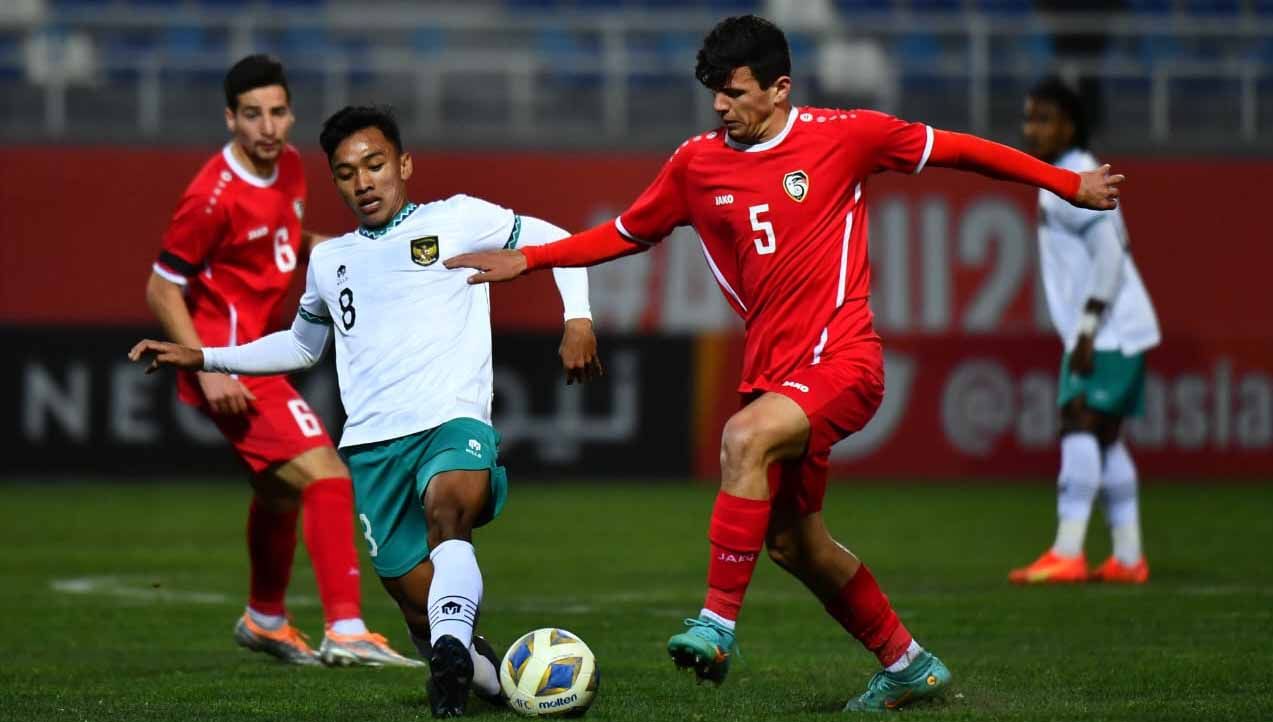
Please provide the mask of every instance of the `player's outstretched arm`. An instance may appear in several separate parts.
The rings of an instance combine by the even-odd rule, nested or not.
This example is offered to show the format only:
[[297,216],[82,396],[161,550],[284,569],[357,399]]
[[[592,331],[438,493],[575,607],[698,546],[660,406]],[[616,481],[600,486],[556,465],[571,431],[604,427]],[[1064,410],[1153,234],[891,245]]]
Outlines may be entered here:
[[1118,206],[1119,186],[1126,176],[1111,173],[1109,164],[1092,171],[1077,173],[1045,163],[1015,149],[972,135],[954,132],[935,130],[928,165],[974,171],[993,178],[1013,181],[1046,189],[1077,206],[1094,210],[1112,210]]
[[230,347],[206,347],[201,349],[150,340],[141,341],[129,352],[129,358],[134,361],[151,358],[147,374],[163,366],[236,374],[257,375],[273,375],[302,370],[313,366],[321,357],[330,339],[330,327],[325,324],[308,321],[298,315],[291,329],[270,334],[245,345]]
[[443,261],[446,268],[472,268],[480,271],[467,280],[473,284],[511,280],[528,271],[544,268],[578,267],[589,266],[647,250],[648,246],[630,241],[620,234],[611,220],[598,226],[553,243],[537,246],[529,246],[516,250],[498,250],[461,254]]

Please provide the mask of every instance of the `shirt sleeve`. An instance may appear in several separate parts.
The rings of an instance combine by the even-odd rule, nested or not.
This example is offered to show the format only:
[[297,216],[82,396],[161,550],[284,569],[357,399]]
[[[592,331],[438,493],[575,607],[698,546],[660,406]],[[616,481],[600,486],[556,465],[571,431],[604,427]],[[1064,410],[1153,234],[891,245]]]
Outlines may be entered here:
[[254,375],[266,375],[286,373],[311,367],[321,358],[329,342],[331,333],[329,325],[313,324],[299,314],[290,329],[273,333],[242,346],[203,348],[205,371]]
[[521,221],[511,210],[479,198],[461,194],[454,196],[447,201],[462,233],[458,234],[459,248],[452,247],[445,251],[448,256],[463,253],[515,247],[521,228]]
[[933,146],[933,130],[928,124],[908,122],[887,114],[868,110],[857,110],[852,112],[852,120],[846,126],[851,134],[851,142],[865,146],[868,150],[873,172],[890,171],[917,174],[923,170],[927,163]]
[[684,177],[689,154],[683,145],[666,163],[655,179],[626,211],[616,218],[615,225],[620,234],[628,240],[647,245],[652,245],[662,241],[677,227],[690,225],[691,219],[684,188]]
[[224,208],[217,204],[215,196],[205,193],[187,192],[182,198],[164,235],[160,254],[153,267],[154,272],[168,281],[185,286],[188,278],[202,271],[208,258],[229,227],[228,217]]
[[1118,217],[1111,213],[1105,213],[1089,224],[1082,236],[1092,259],[1092,275],[1089,292],[1091,298],[1108,303],[1112,302],[1121,283],[1123,258],[1126,251],[1124,235]]
[[305,288],[299,303],[297,318],[315,325],[332,326],[332,319],[328,309],[317,288],[315,273],[315,263],[311,260],[307,268]]
[[[553,268],[554,279],[563,303],[565,320],[580,318],[591,319],[588,278],[585,268]],[[519,236],[511,242],[510,248],[518,248],[522,246],[540,246],[560,240],[571,235],[564,230],[552,224],[537,218],[528,216],[518,216]]]

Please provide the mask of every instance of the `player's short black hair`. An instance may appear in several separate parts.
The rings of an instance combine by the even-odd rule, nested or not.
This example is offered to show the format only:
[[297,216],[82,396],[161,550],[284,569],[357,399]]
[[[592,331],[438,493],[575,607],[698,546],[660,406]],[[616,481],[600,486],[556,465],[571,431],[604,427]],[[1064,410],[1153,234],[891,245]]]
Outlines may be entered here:
[[702,48],[698,51],[695,74],[700,83],[714,91],[718,91],[726,85],[732,72],[739,67],[748,66],[761,88],[767,88],[780,77],[791,74],[791,63],[788,42],[782,30],[766,19],[751,14],[725,18],[712,29],[704,39]]
[[1070,120],[1074,130],[1072,144],[1079,148],[1087,148],[1090,141],[1090,129],[1088,116],[1081,95],[1057,76],[1050,76],[1042,79],[1027,93],[1027,97],[1037,101],[1051,102],[1056,105],[1060,112]]
[[224,89],[227,108],[237,111],[239,95],[257,88],[278,85],[282,86],[290,103],[291,97],[282,63],[272,56],[264,54],[254,54],[239,60],[228,70],[224,79]]
[[403,150],[400,129],[391,107],[387,106],[346,106],[331,116],[324,122],[319,138],[320,145],[328,157],[329,163],[341,142],[358,131],[368,128],[378,128],[400,154]]

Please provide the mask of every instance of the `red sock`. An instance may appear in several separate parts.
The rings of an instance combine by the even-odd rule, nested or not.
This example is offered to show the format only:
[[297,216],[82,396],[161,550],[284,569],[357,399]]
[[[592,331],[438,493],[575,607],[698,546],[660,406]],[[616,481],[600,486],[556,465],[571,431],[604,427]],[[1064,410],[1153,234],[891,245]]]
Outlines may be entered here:
[[913,639],[898,617],[867,567],[864,563],[833,600],[826,605],[826,611],[878,658],[881,665],[887,666],[898,660],[906,651]]
[[285,615],[284,598],[290,578],[297,538],[297,511],[278,512],[270,509],[254,496],[250,505],[246,532],[250,564],[249,605],[259,613],[271,615]]
[[731,495],[722,491],[718,494],[713,510],[709,531],[711,554],[708,573],[708,591],[704,607],[710,611],[730,620],[737,620],[747,587],[753,574],[757,558],[762,548],[768,523],[771,504],[769,500],[752,500]]
[[303,492],[303,533],[315,575],[326,622],[360,617],[360,578],[357,554],[354,542],[352,482],[349,478],[337,477],[318,480],[308,485]]

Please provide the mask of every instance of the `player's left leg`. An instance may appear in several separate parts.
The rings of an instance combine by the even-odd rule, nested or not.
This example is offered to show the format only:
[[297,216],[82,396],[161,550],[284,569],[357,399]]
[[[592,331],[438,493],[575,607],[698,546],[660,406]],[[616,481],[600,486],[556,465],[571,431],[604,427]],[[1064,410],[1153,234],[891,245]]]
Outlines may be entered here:
[[[353,491],[349,470],[338,455],[321,422],[285,377],[267,377],[254,381],[251,387],[256,398],[253,419],[253,456],[269,463],[258,474],[255,483],[259,496],[265,488],[276,496],[290,495],[301,508],[301,534],[308,551],[324,612],[326,630],[317,657],[331,667],[357,664],[409,666],[416,663],[393,650],[382,636],[369,631],[361,618],[361,584],[353,521]],[[295,537],[294,525],[288,532]]]
[[1105,413],[1098,428],[1098,438],[1102,447],[1102,473],[1101,494],[1113,543],[1113,553],[1093,574],[1093,579],[1100,581],[1140,584],[1148,581],[1149,569],[1142,550],[1138,497],[1138,474],[1130,453],[1121,436],[1123,418],[1137,416],[1143,411],[1146,368],[1145,353],[1126,355],[1116,351],[1097,352],[1094,361],[1094,373],[1105,392],[1101,400],[1092,403]]
[[[804,484],[795,474],[787,474],[784,485],[775,496],[775,508],[766,542],[770,558],[804,584],[823,604],[828,613],[848,632],[877,657],[883,669],[870,679],[867,690],[846,705],[846,711],[873,711],[897,708],[912,702],[941,695],[950,683],[951,674],[940,659],[923,649],[910,634],[881,590],[869,568],[831,536],[819,510],[825,486],[826,463],[804,463]],[[797,462],[788,462],[787,467],[795,467]]]
[[693,668],[698,678],[720,684],[727,674],[736,646],[735,625],[764,540],[770,513],[770,492],[767,469],[776,460],[802,455],[808,436],[809,425],[804,413],[791,399],[776,393],[766,393],[748,404],[728,420],[723,431],[721,449],[722,481],[713,510],[709,530],[710,553],[705,604],[697,619],[686,619],[689,629],[668,639],[668,651],[678,668]]
[[361,578],[354,539],[352,482],[348,470],[332,446],[321,446],[307,450],[274,469],[270,475],[277,485],[296,494],[302,507],[302,532],[315,576],[325,617],[324,637],[318,651],[319,659],[328,666],[418,666],[422,664],[395,651],[384,636],[369,630],[361,617]]

